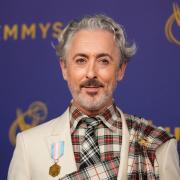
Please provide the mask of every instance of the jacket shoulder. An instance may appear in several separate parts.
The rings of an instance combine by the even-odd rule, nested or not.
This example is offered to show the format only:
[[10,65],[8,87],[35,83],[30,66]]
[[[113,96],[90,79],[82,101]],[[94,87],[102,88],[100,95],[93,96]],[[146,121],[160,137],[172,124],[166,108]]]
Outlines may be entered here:
[[52,129],[56,123],[57,122],[59,121],[61,116],[58,117],[53,119],[52,119],[37,126],[21,132],[17,134],[24,136],[24,137],[33,136],[37,136],[37,137],[49,135],[47,134],[51,133]]
[[150,148],[156,149],[157,148],[162,144],[171,139],[174,138],[173,135],[172,135],[165,131],[166,130],[161,127],[158,127],[154,125],[153,125],[152,121],[139,117],[132,115],[125,114],[126,121],[131,135],[135,135],[136,137],[136,141],[145,143],[146,141],[146,145]]

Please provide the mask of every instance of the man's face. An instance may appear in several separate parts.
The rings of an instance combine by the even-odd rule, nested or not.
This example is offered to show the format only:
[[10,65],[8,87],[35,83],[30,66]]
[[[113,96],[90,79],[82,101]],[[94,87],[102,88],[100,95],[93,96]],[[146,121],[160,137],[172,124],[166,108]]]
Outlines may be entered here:
[[122,65],[120,69],[119,67],[120,59],[119,61],[120,54],[119,50],[116,45],[113,34],[107,31],[101,30],[81,30],[74,34],[66,49],[66,57],[65,62],[61,60],[61,66],[64,78],[67,82],[73,98],[73,103],[79,108],[83,111],[87,112],[91,111],[95,111],[99,112],[105,107],[109,106],[112,102],[113,92],[116,86],[117,80],[121,80],[123,77],[126,65]]

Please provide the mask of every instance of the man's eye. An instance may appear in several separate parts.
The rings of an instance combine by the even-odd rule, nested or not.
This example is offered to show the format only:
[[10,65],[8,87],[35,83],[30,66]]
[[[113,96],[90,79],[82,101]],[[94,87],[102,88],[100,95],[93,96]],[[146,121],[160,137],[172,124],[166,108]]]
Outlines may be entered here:
[[79,58],[74,61],[78,64],[83,64],[87,61],[86,60],[82,58]]
[[104,65],[108,65],[110,63],[108,59],[102,58],[104,59],[100,59],[100,63],[102,63]]

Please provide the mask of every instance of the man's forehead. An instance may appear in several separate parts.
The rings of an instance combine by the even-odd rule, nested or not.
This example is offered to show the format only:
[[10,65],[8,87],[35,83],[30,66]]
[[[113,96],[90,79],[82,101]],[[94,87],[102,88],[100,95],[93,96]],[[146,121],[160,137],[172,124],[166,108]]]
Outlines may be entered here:
[[91,53],[97,56],[97,54],[108,54],[114,51],[117,51],[118,49],[118,48],[115,42],[113,34],[108,31],[102,30],[98,30],[94,29],[96,30],[82,30],[78,32],[75,33],[73,37],[69,40],[67,47],[67,53],[71,52],[78,53]]

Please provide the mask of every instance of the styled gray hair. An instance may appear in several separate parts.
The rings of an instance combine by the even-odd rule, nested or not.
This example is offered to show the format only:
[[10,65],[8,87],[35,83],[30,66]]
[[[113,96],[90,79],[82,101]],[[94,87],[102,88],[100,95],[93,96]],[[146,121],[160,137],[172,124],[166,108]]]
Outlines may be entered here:
[[98,29],[108,31],[114,34],[114,38],[118,47],[120,51],[120,65],[124,63],[125,63],[129,62],[130,58],[136,53],[136,44],[134,43],[129,43],[127,40],[125,31],[121,25],[117,23],[111,18],[104,15],[96,15],[92,16],[86,16],[79,20],[74,20],[69,23],[63,30],[59,36],[58,41],[58,45],[56,45],[56,53],[59,58],[65,60],[66,58],[66,48],[69,41],[73,36],[75,33],[83,29]]

